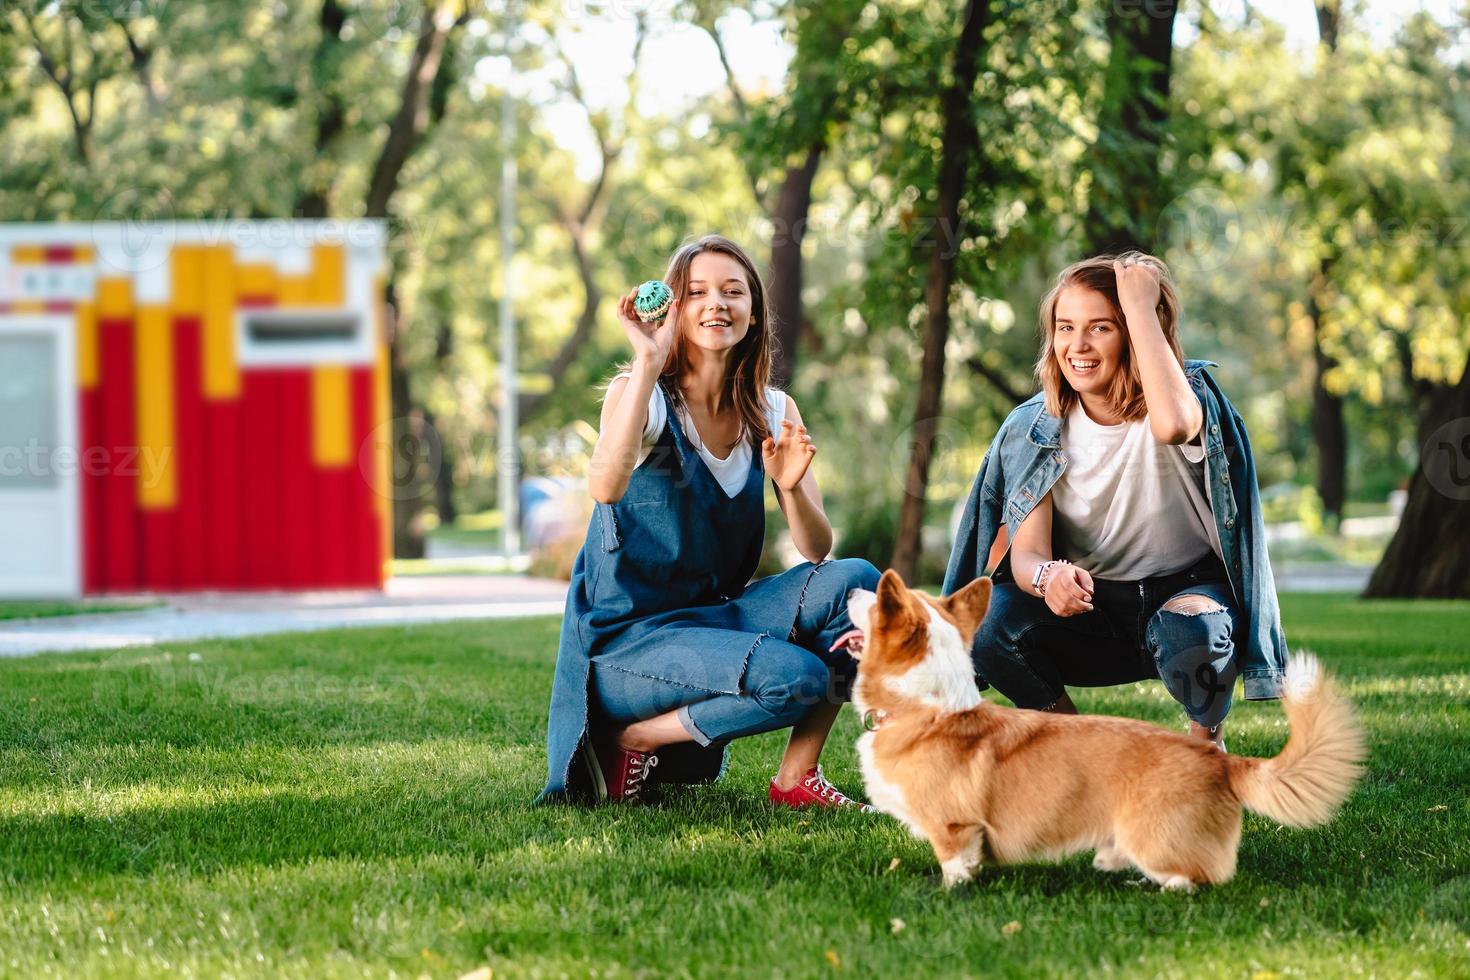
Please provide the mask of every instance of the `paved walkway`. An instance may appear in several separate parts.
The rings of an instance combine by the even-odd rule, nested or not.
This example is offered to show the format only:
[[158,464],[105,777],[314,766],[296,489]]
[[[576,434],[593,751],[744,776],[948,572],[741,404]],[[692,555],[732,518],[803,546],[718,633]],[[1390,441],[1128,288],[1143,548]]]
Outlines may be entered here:
[[[567,584],[517,575],[401,576],[391,580],[384,592],[352,591],[294,593],[191,594],[139,597],[164,600],[166,605],[136,611],[0,622],[0,657],[52,652],[95,650],[218,637],[236,637],[323,629],[562,614]],[[1362,591],[1372,568],[1319,563],[1277,564],[1275,574],[1278,591]]]
[[404,577],[391,579],[385,591],[345,591],[300,593],[188,594],[158,596],[168,604],[135,612],[105,613],[0,623],[0,656],[21,656],[43,652],[92,650],[218,637],[233,637],[353,627],[562,614],[567,584],[525,576],[500,576],[438,576]]
[[1327,563],[1273,563],[1273,575],[1278,592],[1347,592],[1355,594],[1362,592],[1371,576],[1374,567]]

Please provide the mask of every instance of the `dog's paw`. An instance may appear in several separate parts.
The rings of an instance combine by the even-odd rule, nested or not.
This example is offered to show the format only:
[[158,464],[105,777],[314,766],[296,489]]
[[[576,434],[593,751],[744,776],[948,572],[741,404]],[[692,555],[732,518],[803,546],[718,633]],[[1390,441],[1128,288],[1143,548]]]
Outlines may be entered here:
[[941,863],[943,886],[948,889],[970,882],[973,878],[978,867],[978,863],[964,855],[959,855]]
[[942,875],[942,885],[946,891],[951,891],[958,887],[968,884],[973,880],[973,873],[952,873],[946,869]]
[[1159,882],[1162,891],[1174,891],[1186,893],[1193,893],[1196,887],[1194,882],[1188,878],[1181,875],[1171,875]]
[[1129,869],[1133,864],[1120,849],[1108,847],[1097,850],[1092,863],[1095,869],[1106,872],[1115,872]]

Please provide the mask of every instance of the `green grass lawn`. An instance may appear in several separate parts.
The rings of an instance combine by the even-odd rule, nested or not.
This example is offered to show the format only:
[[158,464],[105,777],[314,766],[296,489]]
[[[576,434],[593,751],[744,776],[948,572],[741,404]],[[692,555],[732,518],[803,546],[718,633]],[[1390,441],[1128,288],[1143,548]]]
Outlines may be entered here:
[[0,621],[113,612],[132,611],[156,607],[163,603],[150,600],[5,600],[0,602]]
[[[544,772],[542,739],[557,624],[553,619],[336,632],[191,644],[114,654],[46,656],[0,663],[0,976],[237,975],[453,977],[489,965],[498,977],[584,975],[994,976],[1107,974],[1242,977],[1470,975],[1470,603],[1387,604],[1317,596],[1285,598],[1292,642],[1316,650],[1343,679],[1371,732],[1370,773],[1337,822],[1313,832],[1288,831],[1248,816],[1235,881],[1188,897],[1092,870],[1087,860],[984,870],[975,885],[945,894],[930,851],[886,817],[772,811],[763,793],[783,740],[777,733],[736,743],[725,781],[705,788],[668,788],[655,806],[530,809]],[[1231,751],[1274,754],[1286,736],[1277,704],[1241,703],[1231,717]],[[1082,707],[1180,724],[1157,684],[1080,695]],[[825,759],[830,777],[856,792],[856,717],[845,711]]]

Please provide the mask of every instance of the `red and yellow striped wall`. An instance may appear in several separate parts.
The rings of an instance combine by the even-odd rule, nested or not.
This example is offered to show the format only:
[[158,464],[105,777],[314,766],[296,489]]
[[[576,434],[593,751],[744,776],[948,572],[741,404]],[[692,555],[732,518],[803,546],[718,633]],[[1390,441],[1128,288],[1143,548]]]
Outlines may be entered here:
[[[240,307],[340,308],[345,305],[347,255],[342,245],[312,245],[310,269],[303,276],[281,274],[273,264],[239,261],[231,244],[175,244],[170,252],[167,302],[138,302],[132,278],[100,272],[90,301],[11,305],[12,312],[69,312],[76,320],[83,528],[83,576],[85,593],[382,587],[391,550],[391,510],[387,484],[387,445],[374,445],[371,434],[387,419],[387,346],[381,309],[373,326],[377,355],[373,364],[322,363],[287,367],[243,366],[236,353],[235,317]],[[89,263],[95,260],[89,247],[12,247],[11,265]]]

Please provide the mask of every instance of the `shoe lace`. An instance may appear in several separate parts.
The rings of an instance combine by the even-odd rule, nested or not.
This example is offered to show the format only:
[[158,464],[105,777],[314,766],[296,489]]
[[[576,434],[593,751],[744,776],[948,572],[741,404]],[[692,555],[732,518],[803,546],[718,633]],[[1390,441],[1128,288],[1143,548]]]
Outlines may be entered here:
[[827,780],[818,765],[804,780],[804,784],[822,799],[842,805],[850,804],[854,802]]
[[629,797],[637,797],[643,784],[651,778],[651,772],[658,764],[658,757],[653,754],[630,753],[631,757],[628,763],[627,776],[625,783],[624,796]]

